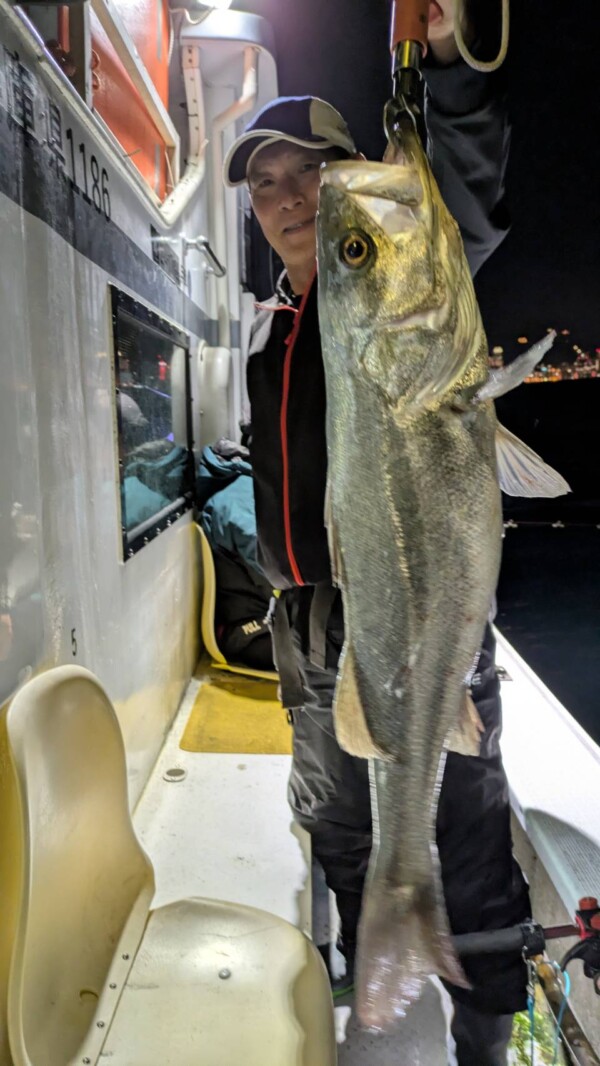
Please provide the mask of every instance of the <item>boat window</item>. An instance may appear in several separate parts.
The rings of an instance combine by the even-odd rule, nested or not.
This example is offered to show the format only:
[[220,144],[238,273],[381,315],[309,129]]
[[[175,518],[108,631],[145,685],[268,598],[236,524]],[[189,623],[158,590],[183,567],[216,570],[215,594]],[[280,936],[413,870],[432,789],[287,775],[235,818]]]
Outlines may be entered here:
[[167,527],[192,505],[193,475],[189,370],[189,339],[186,334],[126,294],[111,285],[113,323],[116,425],[118,432],[118,461],[120,488],[123,553],[126,560]]

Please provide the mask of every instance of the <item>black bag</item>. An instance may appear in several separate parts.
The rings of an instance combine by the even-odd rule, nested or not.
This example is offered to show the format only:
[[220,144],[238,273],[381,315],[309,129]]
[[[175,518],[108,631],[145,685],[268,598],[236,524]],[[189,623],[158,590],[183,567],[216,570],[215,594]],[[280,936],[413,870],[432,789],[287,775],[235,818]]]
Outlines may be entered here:
[[270,587],[265,578],[248,566],[241,557],[213,547],[216,581],[215,634],[220,649],[229,662],[263,670],[274,671],[271,636],[266,621],[271,593]]

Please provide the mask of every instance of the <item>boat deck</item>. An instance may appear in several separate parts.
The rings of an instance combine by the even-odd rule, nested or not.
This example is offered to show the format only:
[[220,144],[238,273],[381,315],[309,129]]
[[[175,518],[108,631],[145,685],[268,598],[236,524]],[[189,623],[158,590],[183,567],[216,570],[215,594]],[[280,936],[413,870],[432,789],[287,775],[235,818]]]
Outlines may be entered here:
[[[321,943],[327,905],[316,879],[313,893],[308,837],[292,821],[286,797],[291,735],[273,683],[226,674],[202,662],[188,690],[134,816],[136,829],[156,868],[155,907],[189,895],[217,898],[262,908],[282,917],[310,934],[317,927],[316,940]],[[589,795],[594,795],[600,752],[500,635],[497,658],[509,678],[503,684],[505,758],[516,814],[535,844],[564,904],[570,908],[583,883],[600,896],[598,847],[593,828],[600,823]],[[360,1030],[348,1004],[336,1007],[340,1066],[400,1066],[442,1066],[446,1065],[444,1012],[437,986],[428,983],[422,998],[392,1036],[377,1036]],[[531,751],[544,761],[548,773],[531,773]],[[559,768],[570,774],[568,788],[554,788]]]
[[[291,754],[271,750],[285,745],[287,724],[272,687],[269,701],[267,683],[238,678],[210,669],[203,663],[192,681],[134,816],[136,829],[153,862],[156,875],[155,907],[188,896],[213,897],[255,906],[276,914],[309,932],[313,923],[309,839],[293,824],[285,795]],[[438,990],[430,983],[421,1000],[393,1036],[377,1036],[360,1030],[348,1004],[335,1008],[339,1046],[339,1066],[409,1066],[445,1066],[445,1023]],[[270,752],[215,750],[229,747],[256,748],[257,738],[248,734],[242,720],[259,711],[273,719],[262,732],[262,743]],[[213,720],[215,693],[221,702],[223,722]],[[254,685],[260,698],[250,708],[248,693]],[[185,771],[169,779],[168,771]],[[183,750],[182,743],[188,748],[202,746],[203,750]]]

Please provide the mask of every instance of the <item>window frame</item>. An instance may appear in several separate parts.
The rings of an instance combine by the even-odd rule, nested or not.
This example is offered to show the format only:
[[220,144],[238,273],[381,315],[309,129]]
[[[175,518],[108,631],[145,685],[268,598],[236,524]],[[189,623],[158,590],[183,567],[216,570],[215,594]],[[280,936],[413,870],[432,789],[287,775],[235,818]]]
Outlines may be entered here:
[[[123,291],[113,284],[109,284],[112,327],[112,347],[113,411],[116,429],[115,449],[117,464],[117,480],[121,534],[122,558],[125,563],[180,518],[194,507],[194,471],[192,404],[191,385],[191,340],[189,334],[138,299]],[[119,324],[123,317],[131,319],[145,331],[166,340],[182,349],[185,356],[185,424],[187,461],[186,466],[186,480],[190,484],[177,499],[128,531],[124,494],[124,466],[122,457],[123,417],[118,398],[121,391],[119,360]]]

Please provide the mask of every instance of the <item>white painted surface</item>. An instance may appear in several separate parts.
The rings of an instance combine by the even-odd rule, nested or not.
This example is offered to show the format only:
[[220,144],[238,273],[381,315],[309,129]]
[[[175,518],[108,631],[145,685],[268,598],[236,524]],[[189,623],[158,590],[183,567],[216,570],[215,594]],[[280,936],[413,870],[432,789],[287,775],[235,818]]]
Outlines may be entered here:
[[[181,751],[178,743],[199,687],[194,680],[135,815],[136,828],[156,867],[157,905],[185,895],[206,895],[261,906],[309,929],[310,909],[306,888],[307,864],[291,825],[286,798],[289,757],[230,755],[200,755]],[[566,841],[577,841],[579,833],[597,843],[599,831],[597,818],[598,749],[499,634],[497,659],[513,679],[502,685],[505,723],[503,749],[514,804],[542,852],[544,843],[535,818],[538,810],[569,825],[564,839],[547,843],[542,859],[573,908],[573,892],[583,894],[563,849]],[[446,1024],[436,987],[428,983],[422,998],[392,1036],[376,1036],[362,1031],[346,1005],[336,1010],[340,1066],[446,1066]],[[181,767],[187,774],[181,785],[164,782],[162,776],[169,767]]]
[[[154,865],[156,881],[155,907],[183,898],[197,896],[227,900],[262,908],[282,917],[310,933],[310,887],[308,883],[308,843],[304,834],[293,825],[285,794],[291,757],[207,754],[184,752],[178,745],[200,686],[196,678],[190,685],[166,743],[134,815],[135,828]],[[444,1036],[445,1026],[437,991],[429,984],[422,998],[393,1036],[375,1036],[361,1030],[346,1005],[336,1009],[340,1066],[445,1066]],[[175,767],[186,772],[178,784],[164,781],[164,772]]]
[[583,894],[600,896],[600,749],[500,634],[498,636],[497,663],[505,667],[512,680],[503,682],[502,693],[504,720],[502,748],[514,809],[570,914]]
[[[44,634],[42,647],[31,647],[26,637],[15,650],[18,667],[10,681],[9,692],[22,678],[20,673],[74,661],[91,669],[101,679],[119,715],[128,754],[132,800],[137,797],[159,752],[165,734],[191,674],[196,657],[199,572],[198,549],[189,514],[184,517],[125,564],[121,562],[117,460],[113,431],[112,356],[107,276],[46,225],[0,193],[0,225],[3,260],[11,263],[0,288],[3,359],[12,371],[13,388],[0,392],[0,418],[9,417],[16,402],[19,406],[12,439],[2,461],[11,483],[3,488],[12,507],[19,502],[32,530],[28,596],[35,596]],[[2,566],[14,567],[15,559],[1,558]],[[35,568],[40,551],[44,568]]]
[[[25,315],[13,315],[14,301],[23,295],[25,285],[24,264],[16,260],[10,270],[4,268],[0,274],[0,319],[2,334],[0,346],[1,385],[0,392],[0,566],[0,704],[40,662],[43,654],[43,608],[41,592],[42,550],[42,514],[35,393],[29,387],[34,373],[28,321]],[[0,230],[2,247],[15,247],[20,237],[18,212],[7,213],[5,201],[0,194]],[[8,320],[11,324],[10,337],[6,333]]]
[[[0,703],[33,672],[61,663],[76,661],[96,672],[117,708],[127,749],[132,804],[138,799],[195,664],[198,640],[199,562],[188,515],[125,564],[121,562],[117,459],[114,440],[114,397],[111,373],[112,331],[107,285],[115,280],[78,252],[51,227],[19,207],[37,182],[19,129],[9,167],[16,201],[0,193],[0,300],[2,387],[0,394]],[[151,222],[158,219],[133,170],[96,116],[85,110],[69,82],[40,53],[40,47],[4,0],[0,0],[0,115],[20,125],[12,89],[11,58],[17,55],[33,95],[30,137],[43,154],[45,210],[52,221],[57,210],[68,212],[67,226],[74,230],[83,221],[83,176],[80,144],[108,175],[111,221],[103,221],[108,201],[101,200],[94,239],[109,244],[119,229],[147,256],[142,268],[149,278],[163,273],[152,261]],[[185,293],[206,310],[215,284],[197,253],[186,261],[180,296],[168,316],[160,306],[152,308],[177,324]],[[228,279],[234,316],[239,318],[239,216],[236,194],[228,189]],[[211,53],[211,90],[208,94],[207,121],[223,106],[219,94],[233,91],[240,70],[227,74],[229,59],[217,49]],[[193,238],[206,231],[211,211],[205,182],[177,224],[177,236]],[[229,387],[229,433],[236,434],[243,393],[238,349]],[[273,60],[265,51],[259,63],[259,103],[277,85]],[[50,104],[60,117],[63,163],[53,160],[48,139]],[[195,425],[203,400],[194,385]],[[73,189],[66,208],[62,194],[67,187]],[[196,352],[200,337],[191,335],[191,351]],[[180,241],[172,246],[182,263]],[[128,277],[128,261],[118,264]]]
[[[0,643],[0,703],[31,673],[68,661],[85,665],[100,678],[116,708],[126,743],[132,804],[139,798],[195,665],[198,647],[199,553],[189,514],[183,517],[126,563],[122,562],[112,366],[112,325],[107,285],[112,281],[135,297],[136,293],[79,253],[51,227],[0,192],[0,300],[2,387],[0,394],[0,443],[2,450],[0,496],[0,617],[7,602],[16,623],[8,656]],[[110,177],[110,223],[99,209],[93,238],[110,243],[121,229],[147,256],[141,267],[147,278],[163,277],[162,269],[152,262],[150,215],[147,204],[123,177],[123,169],[91,113],[82,120],[81,103],[71,89],[36,60],[35,47],[0,0],[0,116],[12,113],[6,46],[29,71],[34,90],[33,139],[48,156],[44,166],[45,211],[49,219],[67,203],[69,218],[60,220],[75,232],[85,216],[81,190],[65,200],[63,195],[73,164],[65,134],[71,130],[78,183],[83,177],[78,143],[83,140]],[[21,132],[16,130],[11,171],[17,201],[32,193],[36,181]],[[60,110],[66,177],[54,170],[46,138],[49,101]],[[160,306],[152,308],[175,323],[185,290],[203,308],[206,302],[204,272],[188,276],[168,315]],[[203,230],[208,210],[204,188],[181,220],[182,232],[194,236]],[[192,352],[200,338],[190,335]],[[129,277],[129,263],[118,264]]]
[[[308,879],[308,843],[305,834],[293,824],[286,796],[291,757],[283,756],[192,753],[181,750],[179,742],[198,691],[199,681],[193,680],[135,814],[135,827],[156,868],[156,907],[186,896],[201,896],[250,905],[274,913],[309,933],[311,925],[310,886]],[[163,773],[174,766],[187,771],[180,783],[165,782]]]

